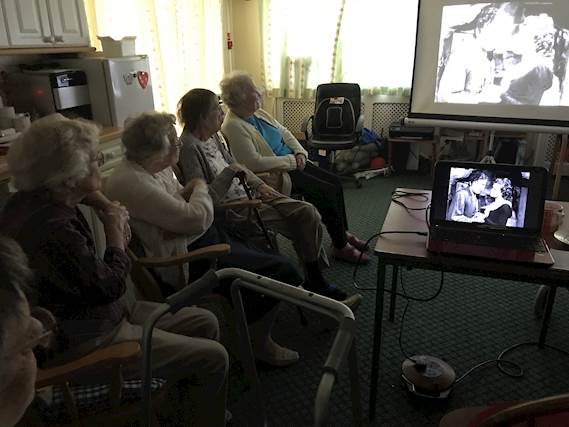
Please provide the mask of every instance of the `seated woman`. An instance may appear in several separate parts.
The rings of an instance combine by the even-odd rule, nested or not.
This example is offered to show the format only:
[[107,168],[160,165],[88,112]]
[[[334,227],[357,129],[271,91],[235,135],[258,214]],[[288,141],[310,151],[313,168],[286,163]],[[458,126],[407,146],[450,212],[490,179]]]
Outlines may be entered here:
[[[234,267],[252,271],[298,287],[302,281],[300,274],[287,259],[277,254],[262,251],[230,235],[221,227],[214,223],[213,206],[205,180],[193,179],[183,188],[176,179],[171,167],[178,162],[180,144],[174,125],[174,116],[164,113],[151,112],[139,115],[127,124],[122,137],[125,150],[125,159],[115,168],[105,184],[105,192],[111,199],[120,201],[128,208],[131,218],[131,224],[149,256],[171,256],[216,243],[230,243],[231,253],[218,258],[218,268]],[[271,329],[277,314],[277,301],[271,298],[265,298],[255,293],[244,293],[246,310],[255,354],[258,359],[277,366],[283,366],[299,361],[298,353],[278,345],[271,339]],[[173,286],[177,285],[177,267],[156,270],[162,279]],[[223,283],[217,291],[229,299],[229,286]],[[192,270],[185,273],[195,273],[201,266],[192,265]]]
[[2,426],[9,427],[16,425],[35,396],[35,383],[37,370],[36,361],[32,350],[45,338],[42,323],[31,316],[30,309],[27,299],[24,293],[30,283],[33,276],[28,266],[26,256],[18,245],[13,240],[0,236],[0,361],[0,418]]
[[[52,364],[83,355],[99,347],[118,342],[141,339],[143,322],[158,304],[129,299],[126,282],[131,263],[124,249],[130,237],[128,213],[124,207],[108,201],[99,191],[101,181],[97,151],[99,130],[92,122],[66,119],[58,114],[37,120],[10,148],[7,159],[17,193],[10,197],[0,218],[0,231],[16,240],[22,247],[35,274],[34,289],[39,304],[55,314],[59,333],[59,353]],[[153,373],[177,386],[169,389],[173,391],[182,386],[184,395],[191,395],[195,409],[195,422],[199,425],[224,425],[228,354],[219,342],[219,327],[216,317],[208,310],[192,307],[183,309],[174,315],[162,318],[153,333],[152,353]],[[78,206],[83,201],[94,206],[103,224],[107,243],[103,259],[98,256],[90,229]],[[126,377],[141,378],[140,361],[134,361],[123,370]]]
[[491,203],[482,208],[484,211],[481,217],[484,223],[488,224],[505,226],[509,218],[511,218],[513,213],[512,200],[513,193],[510,179],[506,178],[496,178],[493,182],[489,195],[494,199]]
[[301,195],[317,208],[332,240],[333,246],[332,254],[335,258],[350,262],[369,262],[369,257],[360,251],[366,251],[365,243],[349,232],[342,185],[338,177],[307,161],[307,153],[291,133],[260,107],[261,103],[261,95],[250,75],[240,72],[235,72],[223,79],[220,84],[222,100],[230,110],[225,119],[221,128],[222,132],[227,139],[236,160],[255,172],[274,170],[279,172],[277,176],[267,182],[278,190],[288,195],[292,191]]
[[319,213],[310,203],[293,199],[277,192],[245,167],[237,164],[218,138],[222,137],[218,134],[223,118],[223,112],[219,106],[218,97],[211,91],[204,89],[193,89],[184,95],[178,103],[178,118],[185,127],[180,138],[182,144],[179,163],[186,180],[200,178],[206,180],[209,185],[209,191],[215,203],[246,197],[245,191],[235,176],[238,171],[244,171],[247,175],[247,181],[263,202],[259,210],[263,222],[291,240],[299,257],[304,263],[306,274],[306,280],[303,285],[304,288],[338,300],[343,300],[347,295],[335,287],[327,283],[320,270],[318,256],[323,253],[321,245],[323,231]]

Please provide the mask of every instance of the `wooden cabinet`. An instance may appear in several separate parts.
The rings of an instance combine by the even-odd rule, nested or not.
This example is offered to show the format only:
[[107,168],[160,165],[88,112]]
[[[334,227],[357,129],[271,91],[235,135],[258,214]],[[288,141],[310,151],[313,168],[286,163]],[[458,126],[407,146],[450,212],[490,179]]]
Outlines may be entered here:
[[[9,46],[9,44],[7,32],[5,25],[1,25],[0,28],[0,48],[3,48]],[[0,2],[0,19],[3,19],[4,15],[3,6],[1,0]]]
[[10,47],[44,47],[89,46],[89,36],[85,8],[83,0],[3,0],[5,21],[7,25],[7,34]]

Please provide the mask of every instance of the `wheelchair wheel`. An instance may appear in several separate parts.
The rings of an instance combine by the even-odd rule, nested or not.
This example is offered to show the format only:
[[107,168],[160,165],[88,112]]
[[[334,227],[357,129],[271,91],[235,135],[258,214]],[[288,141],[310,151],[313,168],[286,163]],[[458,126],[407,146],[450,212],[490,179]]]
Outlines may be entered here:
[[540,319],[544,313],[548,295],[549,295],[550,287],[545,285],[541,285],[538,289],[535,296],[534,301],[534,314],[537,319]]

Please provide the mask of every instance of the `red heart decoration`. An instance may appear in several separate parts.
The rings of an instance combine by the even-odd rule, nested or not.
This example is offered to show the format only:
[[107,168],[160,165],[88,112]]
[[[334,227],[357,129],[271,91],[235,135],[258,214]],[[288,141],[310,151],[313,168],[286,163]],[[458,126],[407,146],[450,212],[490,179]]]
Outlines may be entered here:
[[148,84],[149,76],[147,72],[143,71],[138,71],[137,74],[137,79],[142,89],[146,89],[146,88]]

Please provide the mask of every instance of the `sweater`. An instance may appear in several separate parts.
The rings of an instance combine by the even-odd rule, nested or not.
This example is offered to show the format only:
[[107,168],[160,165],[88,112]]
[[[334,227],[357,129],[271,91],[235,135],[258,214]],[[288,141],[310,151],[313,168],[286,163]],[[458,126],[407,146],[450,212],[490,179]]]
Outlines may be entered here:
[[276,156],[270,146],[254,126],[230,111],[226,116],[222,125],[221,130],[228,142],[233,155],[237,161],[245,165],[253,172],[262,172],[271,171],[270,176],[264,180],[283,194],[290,195],[291,187],[291,182],[287,172],[297,169],[295,154],[302,154],[307,157],[307,153],[290,131],[283,126],[264,110],[257,110],[255,116],[280,129],[285,144],[295,153],[283,156]]
[[[203,235],[213,223],[213,205],[206,186],[197,186],[187,202],[179,193],[183,188],[175,178],[172,168],[169,167],[153,175],[136,163],[124,158],[104,184],[104,191],[109,199],[116,200],[125,205],[129,212],[131,226],[144,247],[147,256],[167,257],[186,253],[188,245]],[[165,281],[179,289],[178,268],[174,266],[156,269],[156,273]],[[185,283],[187,283],[188,273],[187,263],[184,267]]]

